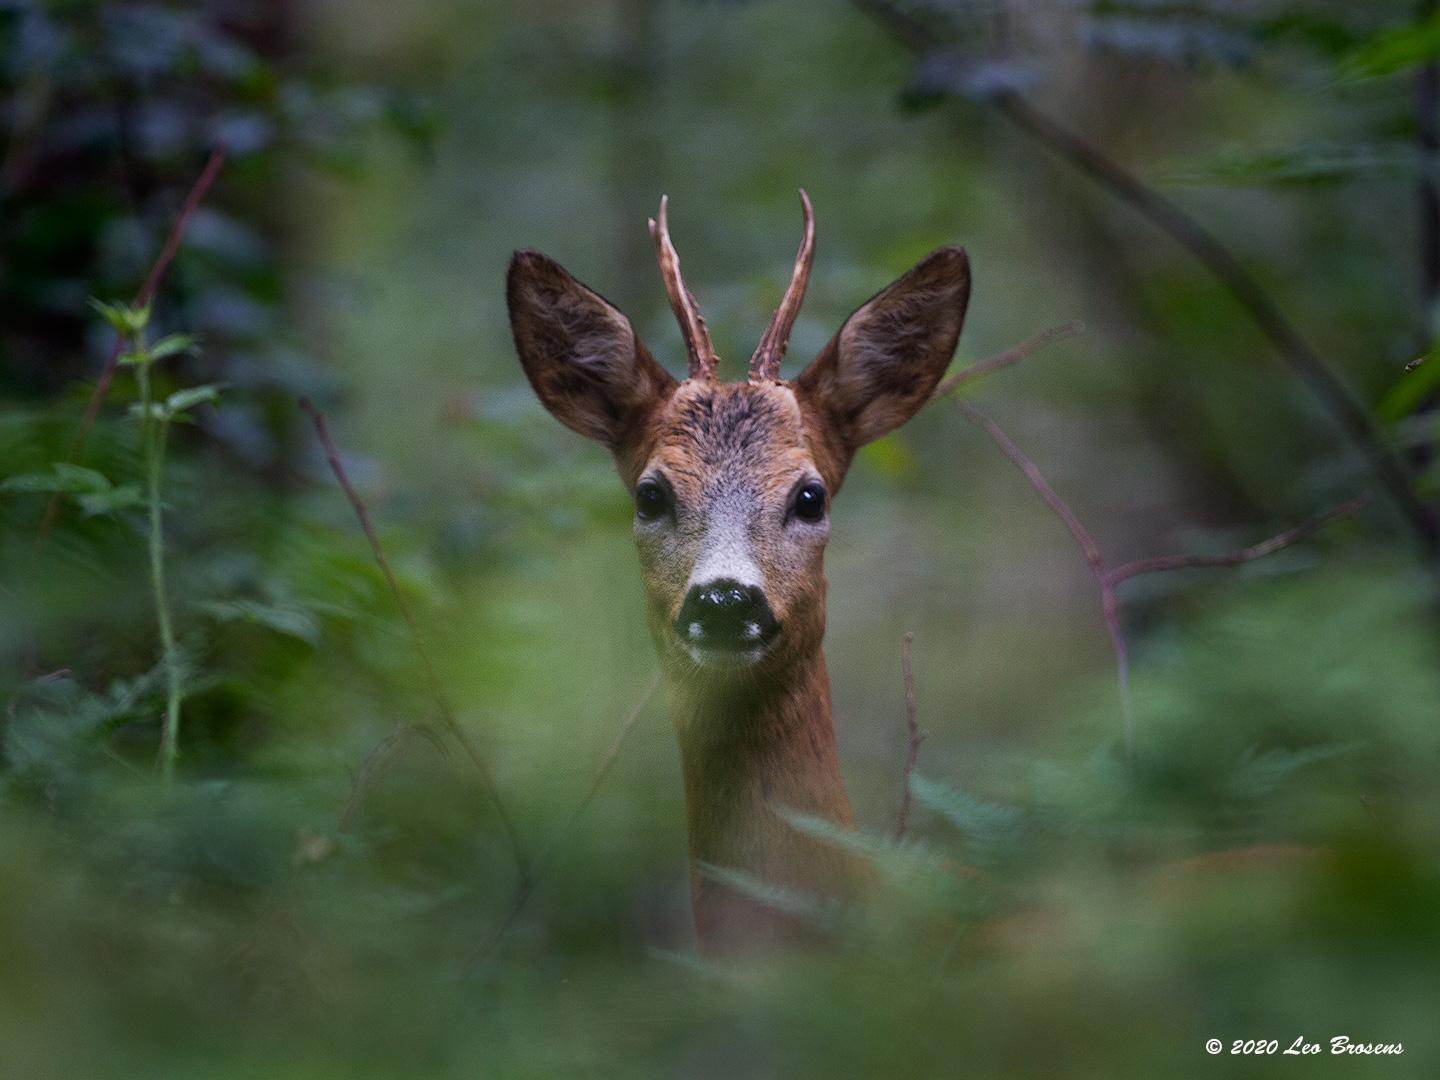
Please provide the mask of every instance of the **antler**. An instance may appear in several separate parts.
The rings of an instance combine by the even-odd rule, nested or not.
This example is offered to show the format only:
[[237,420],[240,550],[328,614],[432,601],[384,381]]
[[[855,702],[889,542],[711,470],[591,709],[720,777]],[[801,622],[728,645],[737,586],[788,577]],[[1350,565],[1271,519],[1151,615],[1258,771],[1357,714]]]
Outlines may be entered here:
[[799,192],[804,218],[803,236],[789,285],[750,362],[750,382],[778,381],[781,362],[804,295],[813,260],[815,243],[815,226],[812,205],[803,187]]
[[707,381],[715,380],[718,361],[705,324],[694,298],[687,289],[681,276],[678,255],[668,233],[667,214],[668,196],[662,196],[657,220],[649,219],[649,227],[669,300],[683,334],[687,350],[690,378]]

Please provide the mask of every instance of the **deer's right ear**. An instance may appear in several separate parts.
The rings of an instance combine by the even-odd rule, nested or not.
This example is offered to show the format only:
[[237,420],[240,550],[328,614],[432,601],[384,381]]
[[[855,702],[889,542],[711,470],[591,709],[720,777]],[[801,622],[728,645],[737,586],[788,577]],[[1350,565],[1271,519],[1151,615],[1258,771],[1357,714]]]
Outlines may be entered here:
[[552,415],[575,431],[616,450],[657,403],[675,391],[677,381],[654,360],[636,336],[627,318],[604,298],[575,279],[557,263],[541,253],[517,250],[511,261],[507,279],[507,299],[512,333],[522,366],[537,396]]

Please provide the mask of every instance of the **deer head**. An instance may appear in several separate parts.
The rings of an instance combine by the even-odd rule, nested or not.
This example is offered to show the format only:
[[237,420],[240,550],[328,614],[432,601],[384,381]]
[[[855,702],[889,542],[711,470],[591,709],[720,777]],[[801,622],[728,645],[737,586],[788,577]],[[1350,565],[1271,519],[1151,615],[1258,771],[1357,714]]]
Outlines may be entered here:
[[[849,824],[849,809],[838,767],[822,651],[826,586],[823,565],[831,505],[857,449],[909,420],[929,399],[956,349],[970,292],[969,260],[961,247],[941,247],[856,310],[793,382],[780,379],[780,363],[805,290],[814,254],[814,220],[809,198],[801,191],[805,229],[790,284],[750,363],[748,382],[729,384],[717,380],[718,359],[669,237],[666,200],[650,225],[665,287],[685,339],[689,376],[680,383],[658,364],[621,312],[542,253],[520,250],[509,265],[508,302],[513,335],[526,376],[545,407],[566,426],[607,446],[635,503],[634,531],[644,578],[648,624],[671,685],[671,709],[681,740],[692,856],[807,890],[840,891],[850,874],[846,861],[787,830],[772,811],[775,802]],[[751,940],[768,916],[694,875],[695,907],[702,943],[711,946],[736,936]]]
[[819,649],[824,627],[824,554],[831,505],[856,450],[905,422],[926,402],[953,356],[970,294],[968,260],[962,248],[943,246],[859,308],[796,380],[783,381],[778,369],[805,290],[814,252],[814,219],[803,191],[804,235],[789,286],[751,361],[747,383],[717,382],[717,358],[695,300],[686,288],[668,231],[666,201],[650,224],[667,293],[684,335],[690,377],[678,383],[652,356],[621,312],[550,259],[532,250],[515,253],[508,276],[508,301],[515,343],[526,374],[543,404],[563,424],[609,447],[636,506],[634,530],[645,582],[649,625],[663,663],[673,674],[717,680],[774,678]]

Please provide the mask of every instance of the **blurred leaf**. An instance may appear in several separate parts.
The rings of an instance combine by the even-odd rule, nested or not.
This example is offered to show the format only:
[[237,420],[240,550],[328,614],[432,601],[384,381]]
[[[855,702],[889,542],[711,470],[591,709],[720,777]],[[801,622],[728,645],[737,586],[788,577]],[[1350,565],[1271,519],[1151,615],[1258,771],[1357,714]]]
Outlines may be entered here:
[[967,837],[966,856],[983,865],[993,864],[1014,855],[1024,838],[1025,816],[1022,810],[984,801],[956,787],[932,781],[915,772],[910,777],[910,791],[918,802],[941,815]]
[[1357,46],[1341,59],[1339,68],[1342,78],[1359,79],[1393,74],[1440,57],[1440,11],[1412,25],[1395,29],[1382,30]]
[[1405,144],[1309,144],[1277,149],[1234,148],[1193,158],[1165,163],[1152,172],[1154,182],[1167,185],[1307,185],[1373,177],[1380,178],[1411,177],[1418,171],[1419,163],[1412,148]]
[[1233,797],[1243,800],[1259,799],[1277,790],[1297,772],[1305,767],[1363,749],[1363,743],[1349,743],[1324,745],[1295,750],[1283,748],[1273,748],[1263,751],[1253,746],[1245,751],[1237,767],[1228,779],[1228,791]]
[[1433,348],[1422,356],[1411,362],[1381,399],[1376,410],[1383,420],[1393,423],[1411,415],[1428,396],[1440,389],[1440,349]]
[[262,626],[313,645],[318,643],[321,633],[320,625],[313,613],[296,604],[266,603],[248,600],[205,601],[194,606],[221,622],[242,621]]
[[200,403],[217,403],[222,384],[207,384],[177,391],[168,396],[164,406],[172,418],[178,418],[191,408]]
[[89,517],[112,513],[144,504],[146,498],[138,485],[126,483],[107,490],[75,495],[76,500],[85,516]]
[[833,931],[836,927],[836,909],[833,903],[797,890],[770,883],[752,874],[738,870],[701,861],[698,872],[706,879],[720,884],[783,914],[799,918],[824,931]]
[[192,353],[195,349],[197,339],[195,335],[180,333],[164,336],[147,348],[148,359],[153,362],[181,353]]
[[117,332],[129,336],[139,333],[148,324],[151,313],[151,304],[140,307],[130,305],[106,303],[92,297],[89,301],[90,306],[105,318]]
[[58,462],[53,464],[49,473],[32,473],[13,476],[0,483],[0,490],[24,492],[75,494],[79,493],[105,491],[111,487],[111,481],[98,471],[69,463]]

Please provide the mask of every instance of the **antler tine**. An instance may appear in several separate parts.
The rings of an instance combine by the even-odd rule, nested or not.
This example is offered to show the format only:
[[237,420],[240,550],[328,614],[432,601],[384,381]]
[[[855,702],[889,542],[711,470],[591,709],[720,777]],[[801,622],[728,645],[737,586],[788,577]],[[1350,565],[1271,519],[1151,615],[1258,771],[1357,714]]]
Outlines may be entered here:
[[804,296],[813,260],[815,244],[815,226],[812,204],[803,187],[799,192],[804,218],[803,235],[789,285],[751,360],[750,377],[751,382],[779,381],[780,364]]
[[649,219],[649,226],[666,291],[686,343],[690,378],[713,382],[715,378],[718,361],[705,324],[694,298],[685,286],[680,270],[678,254],[669,236],[667,218],[668,196],[662,196],[657,220]]

